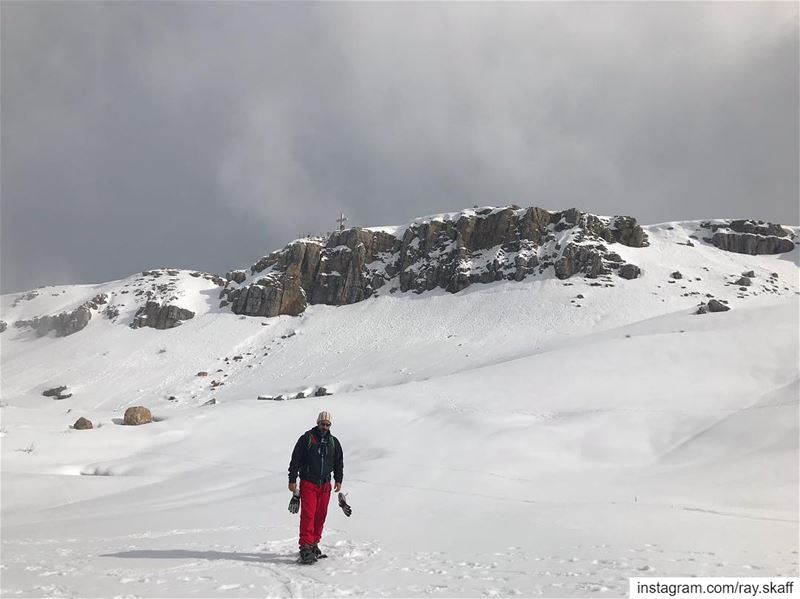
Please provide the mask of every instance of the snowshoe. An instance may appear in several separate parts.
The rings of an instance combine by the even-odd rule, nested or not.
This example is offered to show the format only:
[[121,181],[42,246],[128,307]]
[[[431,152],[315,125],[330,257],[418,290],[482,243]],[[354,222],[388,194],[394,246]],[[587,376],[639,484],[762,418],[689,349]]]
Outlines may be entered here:
[[313,551],[316,558],[316,559],[320,559],[327,558],[328,556],[320,550],[318,544],[314,544],[313,547]]

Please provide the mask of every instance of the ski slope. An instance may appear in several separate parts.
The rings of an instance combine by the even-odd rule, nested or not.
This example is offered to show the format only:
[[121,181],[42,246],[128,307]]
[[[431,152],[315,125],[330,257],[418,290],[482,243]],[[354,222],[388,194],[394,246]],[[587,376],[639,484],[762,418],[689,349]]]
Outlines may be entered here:
[[[726,253],[706,244],[682,245],[698,224],[687,222],[647,226],[650,248],[613,248],[644,271],[643,277],[601,288],[578,276],[564,281],[547,276],[470,287],[459,293],[387,294],[350,306],[310,306],[301,317],[247,318],[216,308],[216,286],[181,270],[176,277],[180,304],[197,312],[195,318],[172,330],[129,329],[132,312],[122,312],[116,322],[94,317],[84,330],[64,338],[37,337],[11,322],[73,308],[94,295],[136,287],[136,277],[99,285],[44,287],[34,299],[14,303],[19,294],[2,297],[2,317],[10,326],[0,337],[2,366],[2,596],[308,597],[626,596],[631,576],[798,576],[798,250],[776,257]],[[344,490],[355,513],[347,519],[332,502],[322,544],[330,558],[308,567],[295,564],[298,518],[287,511],[286,469],[293,443],[327,409],[345,453]],[[148,405],[158,421],[136,428],[116,424],[130,405]],[[729,302],[730,312],[694,315],[707,293]],[[321,385],[333,395],[283,401],[257,400],[258,395],[310,393]],[[67,384],[74,396],[59,402],[40,394],[45,388]],[[756,274],[746,295],[729,283],[749,269]],[[80,415],[95,422],[93,431],[69,429]],[[669,282],[676,269],[684,278]],[[766,285],[775,272],[778,285]]]

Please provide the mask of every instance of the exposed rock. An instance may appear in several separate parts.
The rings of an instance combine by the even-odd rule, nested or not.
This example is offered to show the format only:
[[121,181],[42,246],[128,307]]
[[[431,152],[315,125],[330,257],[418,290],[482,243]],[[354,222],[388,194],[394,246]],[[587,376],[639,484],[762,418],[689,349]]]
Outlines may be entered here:
[[[634,218],[626,217],[602,218],[573,209],[553,213],[537,208],[522,209],[512,206],[463,212],[454,217],[419,219],[408,226],[400,238],[386,232],[355,228],[332,233],[328,238],[308,238],[295,241],[283,249],[263,258],[251,267],[251,275],[260,275],[253,282],[239,287],[232,285],[221,292],[220,299],[230,302],[231,309],[235,314],[269,317],[281,314],[298,315],[310,304],[344,305],[361,301],[372,296],[389,281],[393,282],[391,290],[422,292],[439,288],[455,293],[474,283],[487,283],[500,280],[521,280],[552,265],[558,278],[567,278],[579,273],[591,278],[606,274],[623,264],[619,255],[609,251],[605,244],[619,243],[635,247],[647,246],[647,237]],[[245,278],[233,271],[227,275],[234,284],[244,282]]]
[[751,279],[745,276],[742,276],[733,284],[746,287],[751,286],[752,283]]
[[87,325],[91,318],[91,312],[89,308],[83,305],[70,312],[63,312],[52,316],[48,315],[34,318],[30,320],[15,321],[15,327],[29,327],[33,329],[37,337],[41,337],[46,335],[52,331],[55,331],[57,337],[61,337],[69,335],[82,330]]
[[202,406],[215,405],[216,405],[217,401],[216,398],[211,398],[211,399],[203,403]]
[[98,310],[100,305],[105,305],[108,300],[107,294],[103,293],[97,295],[83,305],[94,310]]
[[722,312],[730,310],[730,307],[719,301],[715,299],[711,299],[708,303],[708,310],[711,312]]
[[777,224],[767,223],[763,221],[743,220],[732,220],[729,226],[732,230],[739,233],[752,233],[760,235],[771,236],[785,237],[789,234],[784,228]]
[[73,334],[85,328],[91,319],[93,310],[98,310],[100,306],[106,303],[108,298],[106,294],[99,294],[71,311],[57,314],[37,317],[30,320],[15,321],[15,327],[30,327],[34,330],[37,337],[46,336],[50,331],[55,331],[57,338]]
[[712,243],[719,248],[724,250],[733,252],[753,255],[770,254],[776,254],[788,252],[794,250],[794,245],[792,241],[788,239],[775,237],[766,237],[749,234],[738,234],[717,232],[712,238]]
[[74,423],[73,428],[76,430],[84,430],[93,429],[93,425],[91,421],[83,417],[81,417]]
[[602,274],[608,274],[609,271],[603,266],[602,254],[593,247],[585,246],[579,246],[571,243],[566,245],[559,260],[555,263],[554,267],[556,276],[560,279],[568,278],[580,272],[584,273],[588,278],[595,278]]
[[791,251],[795,248],[794,242],[789,238],[790,232],[779,225],[762,221],[744,220],[734,220],[721,223],[713,223],[707,222],[701,223],[701,227],[713,230],[713,235],[710,239],[710,243],[723,250],[739,253],[754,255],[783,253]]
[[131,328],[149,327],[161,330],[172,328],[180,325],[184,321],[193,318],[195,313],[187,309],[172,305],[163,305],[155,301],[149,301],[137,311],[131,324]]
[[42,392],[42,395],[48,397],[57,397],[63,395],[67,388],[66,384],[61,386],[55,387]]
[[641,269],[637,266],[632,264],[626,264],[621,266],[618,272],[620,277],[631,280],[639,277],[641,273]]
[[743,278],[744,277],[753,278],[756,276],[754,271],[752,270],[742,273]]
[[645,247],[649,245],[647,236],[637,222],[635,218],[626,216],[616,216],[612,221],[610,229],[615,240],[623,245],[631,247]]
[[204,377],[208,376],[208,372],[206,371],[199,371],[196,376],[200,377]]
[[16,307],[20,303],[24,301],[29,301],[35,299],[39,294],[35,291],[31,291],[17,297],[14,302],[12,307]]
[[7,323],[4,321],[0,320],[0,333],[5,332],[3,331],[7,330]]
[[695,314],[705,314],[711,312],[724,312],[730,310],[730,307],[721,301],[715,299],[711,299],[706,303],[700,304]]
[[244,282],[247,278],[247,274],[245,270],[234,270],[226,273],[225,278],[230,281],[234,281],[235,283],[240,284]]
[[295,395],[294,399],[301,399],[306,397],[305,393],[303,392],[299,392]]
[[108,319],[112,320],[116,319],[119,315],[119,307],[112,305],[108,305],[103,313]]
[[139,425],[153,422],[152,415],[148,408],[141,406],[135,406],[129,408],[125,411],[123,420],[125,425]]
[[316,397],[320,397],[325,396],[332,395],[324,386],[320,386],[315,390],[314,395]]
[[683,277],[682,273],[678,271],[674,271],[670,276],[674,279],[679,280],[683,278]]

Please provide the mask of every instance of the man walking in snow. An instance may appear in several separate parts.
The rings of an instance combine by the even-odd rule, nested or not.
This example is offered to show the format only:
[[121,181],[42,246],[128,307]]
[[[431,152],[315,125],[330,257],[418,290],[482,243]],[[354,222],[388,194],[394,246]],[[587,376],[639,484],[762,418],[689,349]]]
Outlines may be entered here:
[[321,538],[331,493],[331,472],[335,481],[334,492],[340,492],[343,476],[343,452],[340,443],[330,432],[331,422],[331,413],[323,411],[318,415],[317,426],[304,433],[298,440],[292,453],[288,471],[289,483],[288,488],[293,494],[297,494],[297,477],[300,477],[299,495],[300,499],[300,527],[299,540],[301,561],[305,563],[313,563],[322,553],[318,545]]

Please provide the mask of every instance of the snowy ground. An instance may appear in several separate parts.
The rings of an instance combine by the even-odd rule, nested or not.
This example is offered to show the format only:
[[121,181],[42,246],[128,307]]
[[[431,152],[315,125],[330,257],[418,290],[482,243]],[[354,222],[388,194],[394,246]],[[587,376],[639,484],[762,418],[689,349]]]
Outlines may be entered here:
[[[345,307],[313,306],[301,318],[245,319],[215,309],[208,281],[179,276],[198,317],[173,330],[133,329],[95,317],[85,330],[66,338],[40,338],[13,326],[2,334],[2,550],[0,589],[4,597],[72,596],[210,597],[231,596],[625,596],[630,576],[798,576],[798,254],[752,257],[678,244],[693,230],[688,223],[650,227],[652,247],[620,251],[625,259],[643,267],[644,278],[600,288],[581,278],[475,285],[460,293],[396,294]],[[298,519],[287,511],[286,468],[293,443],[323,409],[333,412],[333,430],[345,450],[345,485],[354,513],[348,520],[332,502],[322,546],[331,557],[311,567],[295,564]],[[103,285],[47,288],[37,298],[13,305],[15,297],[2,297],[2,319],[8,322],[72,307],[100,292],[133,284],[127,280]],[[150,406],[159,422],[134,428],[115,424],[129,405]],[[335,392],[333,396],[277,402],[256,400],[256,396],[311,390],[320,384]],[[693,315],[705,292],[730,302],[728,313]],[[41,390],[68,383],[74,396],[60,402],[41,396]],[[744,295],[728,283],[752,268],[755,286]],[[99,427],[86,432],[69,429],[80,415]],[[685,278],[669,284],[669,273],[678,268]],[[765,284],[777,272],[779,285]],[[215,377],[226,385],[210,389]]]

